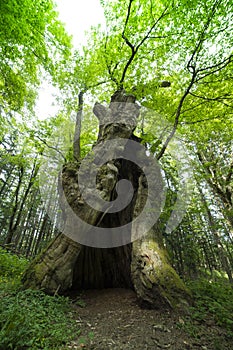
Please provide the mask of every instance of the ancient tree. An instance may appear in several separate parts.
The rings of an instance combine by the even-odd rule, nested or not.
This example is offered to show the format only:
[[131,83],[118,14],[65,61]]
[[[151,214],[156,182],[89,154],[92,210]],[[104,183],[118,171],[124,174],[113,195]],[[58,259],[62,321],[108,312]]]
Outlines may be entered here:
[[[151,209],[155,210],[158,218],[162,197],[161,187],[162,183],[161,177],[152,175],[149,179],[145,174],[145,170],[130,160],[130,156],[137,156],[139,160],[144,159],[144,168],[150,170],[153,165],[140,144],[140,139],[133,134],[140,111],[139,107],[134,96],[121,89],[112,96],[109,108],[96,103],[93,110],[99,121],[99,134],[95,148],[100,159],[104,157],[102,145],[104,141],[114,144],[113,150],[109,151],[111,157],[100,167],[96,177],[96,188],[100,197],[110,205],[104,208],[100,206],[98,210],[90,204],[92,199],[92,193],[87,191],[88,203],[84,199],[80,190],[78,173],[80,168],[80,162],[71,162],[64,165],[60,181],[62,186],[60,198],[61,206],[65,219],[64,231],[56,237],[42,253],[33,261],[23,277],[24,288],[39,288],[50,294],[63,293],[71,289],[122,287],[134,289],[139,299],[152,307],[170,307],[174,308],[182,305],[190,299],[189,293],[170,263],[156,222],[150,227],[146,225],[150,220],[150,209],[142,223],[135,220],[143,211],[148,202],[150,181],[158,189],[156,198],[149,198]],[[132,188],[123,194],[124,199],[131,194],[130,202],[124,207],[116,201],[123,187],[118,187],[119,181],[124,179],[130,181]],[[73,213],[94,228],[104,228],[105,239],[95,235],[96,231],[85,231],[82,226],[73,222]],[[118,156],[124,147],[129,156],[125,158]],[[117,212],[112,210],[112,202],[118,203],[120,210]],[[136,145],[133,149],[133,155],[129,146],[132,141]],[[123,225],[128,228],[121,235],[120,230]],[[92,165],[90,159],[88,172],[92,172]],[[117,142],[120,138],[124,140],[123,146]],[[144,234],[145,228],[149,227],[148,232]],[[116,235],[119,229],[119,237]]]

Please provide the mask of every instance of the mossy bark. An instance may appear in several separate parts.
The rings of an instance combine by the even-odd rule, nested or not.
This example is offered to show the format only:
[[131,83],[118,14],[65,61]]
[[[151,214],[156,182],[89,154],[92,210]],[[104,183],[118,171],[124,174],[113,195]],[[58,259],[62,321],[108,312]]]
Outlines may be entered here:
[[138,297],[141,302],[149,307],[158,308],[164,307],[169,308],[185,308],[191,299],[191,296],[188,290],[176,272],[169,263],[166,250],[156,242],[156,233],[152,230],[144,239],[136,241],[133,243],[131,268],[132,282]]
[[[63,293],[69,289],[117,287],[134,288],[139,299],[145,302],[152,307],[176,307],[186,300],[190,299],[189,293],[181,280],[169,263],[161,238],[156,227],[153,227],[144,238],[131,243],[114,248],[96,248],[82,245],[62,234],[55,238],[44,252],[36,258],[23,276],[23,283],[25,288],[42,288],[48,293]],[[136,165],[126,159],[117,159],[115,160],[107,161],[98,174],[96,185],[105,201],[110,201],[116,198],[116,183],[121,179],[127,179],[132,183],[134,190],[132,201],[126,208],[117,213],[105,213],[99,212],[90,207],[83,201],[78,184],[78,163],[70,163],[65,165],[62,176],[62,180],[64,192],[61,196],[61,204],[66,199],[72,209],[79,217],[93,226],[108,227],[119,227],[131,221],[131,237],[138,237],[142,228],[134,219],[143,209],[148,196],[145,176],[142,170]],[[97,103],[93,109],[100,122],[99,134],[97,144],[103,141],[119,138],[129,139],[137,142],[141,141],[133,133],[139,113],[139,108],[135,102],[135,97],[127,94],[123,91],[119,91],[113,94],[109,109]],[[118,115],[123,111],[115,102],[127,104],[129,101],[129,108],[124,109],[124,118]],[[66,228],[72,227],[68,215],[66,221]],[[62,209],[66,217],[66,205]],[[142,156],[147,157],[145,152]]]
[[73,276],[73,272],[76,261],[81,249],[81,245],[62,234],[60,234],[52,241],[45,251],[41,252],[38,257],[35,258],[30,265],[23,276],[22,280],[24,288],[41,289],[49,294],[53,294],[57,292],[62,293],[67,290],[72,286]]

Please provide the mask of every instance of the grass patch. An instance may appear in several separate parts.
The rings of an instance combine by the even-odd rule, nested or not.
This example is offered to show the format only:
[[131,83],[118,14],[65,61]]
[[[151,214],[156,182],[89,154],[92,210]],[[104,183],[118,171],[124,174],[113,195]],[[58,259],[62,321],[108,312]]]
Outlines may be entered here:
[[[199,333],[205,330],[209,334],[209,324],[216,326],[221,327],[229,342],[233,339],[233,289],[227,280],[223,277],[218,277],[213,280],[211,279],[204,278],[194,281],[190,281],[187,284],[191,291],[194,297],[194,306],[190,307],[190,315],[183,322],[177,324],[178,328],[182,328],[190,335],[195,338],[199,338]],[[220,349],[222,348],[215,344],[213,349]],[[218,339],[213,339],[214,343],[218,341]]]
[[2,350],[15,349],[13,350],[29,349],[33,350],[40,349],[45,349],[50,350],[55,349],[59,349],[73,339],[77,338],[79,333],[72,310],[70,299],[59,296],[49,296],[38,290],[20,290],[20,279],[29,262],[25,258],[20,258],[1,249],[0,252],[0,263],[1,267],[0,278],[0,349]]
[[233,337],[233,289],[226,279],[222,278],[219,278],[214,280],[202,279],[196,281],[192,281],[188,284],[194,296],[195,301],[195,305],[191,309],[191,316],[193,320],[200,322],[204,322],[206,318],[211,318],[215,320],[216,325],[220,326],[227,330],[230,337]]
[[29,263],[29,262],[26,258],[17,256],[17,255],[12,254],[0,247],[0,287],[1,291],[5,290],[6,292],[11,291],[17,290],[21,286],[21,282],[20,282],[22,275]]

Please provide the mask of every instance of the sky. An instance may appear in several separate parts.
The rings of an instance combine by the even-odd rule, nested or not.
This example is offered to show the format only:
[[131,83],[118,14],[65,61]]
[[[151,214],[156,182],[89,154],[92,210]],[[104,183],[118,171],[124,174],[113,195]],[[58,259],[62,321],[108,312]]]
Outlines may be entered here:
[[66,29],[68,33],[73,35],[73,43],[76,48],[80,43],[84,44],[85,42],[84,32],[89,29],[92,25],[96,25],[100,23],[104,23],[104,15],[103,10],[100,4],[99,0],[54,0],[57,5],[57,10],[60,14],[59,17],[62,22],[65,23]]
[[[59,14],[59,18],[65,25],[66,30],[69,34],[73,36],[73,44],[76,49],[80,45],[85,44],[85,33],[91,26],[96,25],[100,23],[103,24],[105,23],[103,10],[100,4],[99,0],[54,0],[57,6],[56,9]],[[55,115],[58,109],[56,106],[55,99],[52,95],[55,91],[48,83],[44,83],[41,87],[37,104],[36,109],[37,114],[40,119],[46,119],[47,117]]]

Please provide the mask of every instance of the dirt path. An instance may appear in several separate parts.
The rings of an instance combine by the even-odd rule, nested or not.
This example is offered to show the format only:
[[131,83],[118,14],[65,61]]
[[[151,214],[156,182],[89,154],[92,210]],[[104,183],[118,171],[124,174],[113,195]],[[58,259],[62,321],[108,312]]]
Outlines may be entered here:
[[231,346],[226,342],[226,338],[221,329],[215,326],[211,320],[204,325],[198,324],[190,324],[190,316],[180,315],[174,312],[143,309],[138,304],[135,293],[131,290],[119,289],[106,289],[104,290],[91,290],[83,292],[80,301],[77,298],[74,304],[77,326],[81,328],[81,333],[77,339],[64,349],[81,349],[114,350],[132,349],[134,350],[159,349],[180,350],[189,349],[218,350],[231,349]]

